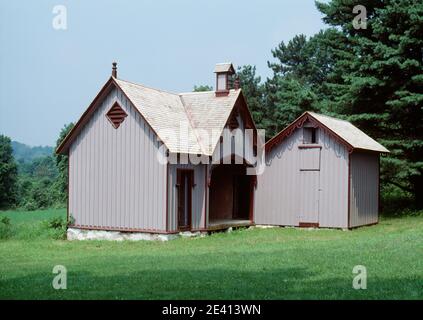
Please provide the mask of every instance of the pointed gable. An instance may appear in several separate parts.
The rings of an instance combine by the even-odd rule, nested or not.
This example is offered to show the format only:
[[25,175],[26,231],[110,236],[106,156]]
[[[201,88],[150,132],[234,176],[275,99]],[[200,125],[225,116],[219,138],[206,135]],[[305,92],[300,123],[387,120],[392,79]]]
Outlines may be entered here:
[[351,150],[356,149],[366,150],[383,153],[390,153],[387,149],[362,131],[347,121],[307,111],[299,117],[287,127],[280,132],[266,143],[266,150],[269,151],[287,137],[291,135],[293,131],[302,126],[306,121],[310,121],[336,137]]
[[[225,97],[216,97],[214,91],[206,92],[193,92],[177,94],[147,87],[142,85],[111,77],[106,83],[72,130],[57,149],[56,153],[66,153],[73,140],[95,110],[99,101],[110,88],[115,86],[119,88],[149,125],[158,137],[172,153],[182,153],[199,154],[211,156],[220,136],[237,101],[242,94],[240,89],[236,90],[231,89]],[[124,115],[117,109],[112,111],[111,119],[114,125],[118,127],[118,122],[124,120]],[[251,114],[249,118],[252,122]]]

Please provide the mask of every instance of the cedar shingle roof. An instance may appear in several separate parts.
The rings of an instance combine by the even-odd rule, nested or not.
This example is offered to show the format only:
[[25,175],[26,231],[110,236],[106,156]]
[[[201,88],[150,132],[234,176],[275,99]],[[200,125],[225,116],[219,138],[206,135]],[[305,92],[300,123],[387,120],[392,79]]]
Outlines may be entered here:
[[193,92],[177,94],[147,87],[142,85],[111,77],[106,83],[73,128],[58,147],[55,153],[66,153],[74,139],[86,124],[99,105],[98,100],[114,85],[119,87],[150,126],[171,153],[187,153],[211,156],[217,144],[219,138],[231,112],[238,98],[241,94],[241,90],[230,90],[227,96],[216,97],[214,91],[204,92]]
[[328,130],[341,139],[349,148],[373,151],[383,153],[390,153],[387,149],[362,131],[349,122],[347,121],[316,113],[307,111],[305,112],[288,126],[271,139],[266,142],[266,149],[269,150],[282,141],[294,130],[296,129],[299,123],[308,117],[310,117],[318,122],[328,129]]
[[[219,138],[230,114],[241,91],[242,90],[230,90],[227,96],[216,97],[214,91],[202,92],[193,92],[177,94],[150,88],[119,79],[115,79],[116,82],[152,128],[170,151],[174,153],[188,153],[195,154],[212,155]],[[187,134],[182,133],[182,137],[187,139],[180,139],[180,129],[187,130]]]
[[389,150],[373,139],[351,123],[347,121],[316,113],[312,112],[306,112],[309,114],[335,133],[341,138],[350,144],[353,148],[357,149],[361,149],[375,151],[383,153],[389,153]]
[[192,92],[180,94],[181,100],[185,108],[185,112],[190,119],[193,129],[196,129],[196,135],[205,155],[212,155],[215,147],[233,108],[240,94],[241,90],[230,90],[227,96],[216,97],[214,91],[202,92]]
[[232,63],[228,62],[226,63],[219,63],[215,65],[214,73],[227,72],[235,72],[235,70]]

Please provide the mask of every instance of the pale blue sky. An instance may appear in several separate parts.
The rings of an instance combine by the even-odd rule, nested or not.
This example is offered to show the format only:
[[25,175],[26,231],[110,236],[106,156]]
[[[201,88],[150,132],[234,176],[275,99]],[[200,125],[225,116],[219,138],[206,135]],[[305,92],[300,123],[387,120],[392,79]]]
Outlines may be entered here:
[[[64,124],[78,119],[110,75],[112,60],[118,61],[118,77],[132,81],[174,92],[191,91],[195,84],[214,84],[213,66],[218,62],[232,61],[235,65],[252,64],[257,66],[258,74],[264,78],[271,75],[266,62],[272,58],[270,51],[281,41],[287,41],[297,34],[303,33],[309,36],[324,28],[321,17],[312,0],[283,0],[225,1],[221,0],[205,1],[194,0],[164,1],[75,1],[42,1],[0,0],[0,133],[8,135],[13,139],[31,145],[54,145],[59,132]],[[67,7],[67,30],[56,30],[52,27],[53,7],[61,4]]]

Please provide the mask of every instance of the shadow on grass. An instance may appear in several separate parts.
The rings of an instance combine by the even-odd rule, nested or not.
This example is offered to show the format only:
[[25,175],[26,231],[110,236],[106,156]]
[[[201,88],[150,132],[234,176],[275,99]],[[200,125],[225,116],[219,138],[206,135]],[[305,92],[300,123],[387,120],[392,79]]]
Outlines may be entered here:
[[367,284],[367,290],[356,290],[352,288],[352,277],[320,279],[306,270],[299,268],[289,268],[265,270],[253,272],[249,271],[238,271],[221,269],[195,270],[194,265],[192,270],[173,269],[169,270],[148,270],[132,272],[125,274],[102,276],[85,271],[79,272],[68,272],[67,290],[56,290],[52,288],[53,274],[36,273],[25,276],[0,281],[1,292],[0,298],[5,299],[419,299],[423,299],[422,279],[412,279],[408,278],[398,279],[369,278]]

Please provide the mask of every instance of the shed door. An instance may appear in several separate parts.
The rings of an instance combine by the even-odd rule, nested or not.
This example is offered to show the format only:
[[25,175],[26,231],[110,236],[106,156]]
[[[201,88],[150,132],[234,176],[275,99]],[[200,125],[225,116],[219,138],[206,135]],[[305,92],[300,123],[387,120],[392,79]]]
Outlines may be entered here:
[[300,198],[299,196],[300,205],[299,224],[305,226],[318,226],[319,218],[319,200],[320,178],[320,148],[312,148],[299,148],[300,160],[300,170],[299,174],[300,180]]
[[178,202],[178,230],[183,231],[191,229],[192,203],[192,190],[194,183],[194,172],[191,170],[182,170],[178,169],[177,172]]

